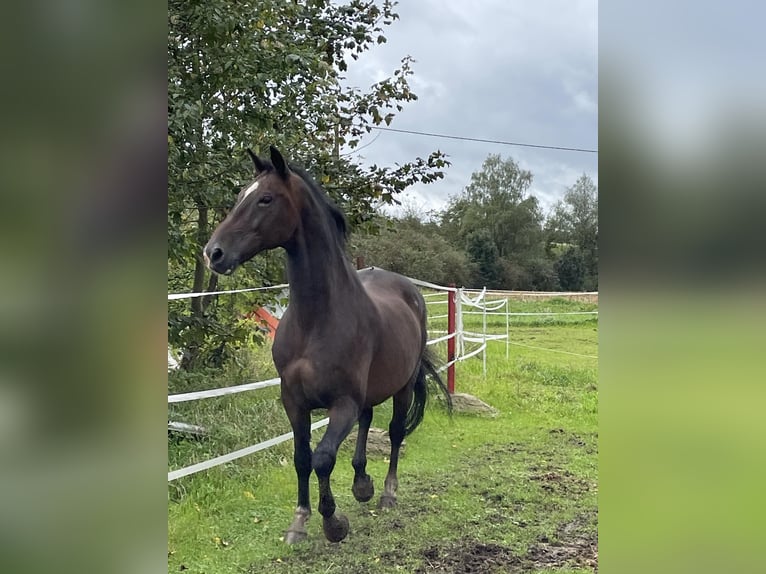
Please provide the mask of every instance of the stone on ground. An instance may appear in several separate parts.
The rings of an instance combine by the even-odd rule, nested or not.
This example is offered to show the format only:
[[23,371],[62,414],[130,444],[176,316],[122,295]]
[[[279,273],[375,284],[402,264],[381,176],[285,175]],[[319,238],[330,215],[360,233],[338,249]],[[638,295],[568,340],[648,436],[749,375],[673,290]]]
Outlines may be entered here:
[[483,416],[493,417],[500,413],[498,410],[484,402],[480,399],[472,395],[465,393],[455,393],[451,396],[454,412],[458,413],[473,414]]

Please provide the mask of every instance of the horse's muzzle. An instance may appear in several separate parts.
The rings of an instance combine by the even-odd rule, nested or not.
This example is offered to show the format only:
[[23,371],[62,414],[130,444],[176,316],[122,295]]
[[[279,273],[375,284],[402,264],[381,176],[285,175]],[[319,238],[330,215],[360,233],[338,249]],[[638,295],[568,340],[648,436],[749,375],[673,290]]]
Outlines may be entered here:
[[227,255],[219,244],[207,244],[203,251],[203,258],[207,266],[213,271],[219,274],[227,275],[231,274],[236,265],[234,261],[236,258]]

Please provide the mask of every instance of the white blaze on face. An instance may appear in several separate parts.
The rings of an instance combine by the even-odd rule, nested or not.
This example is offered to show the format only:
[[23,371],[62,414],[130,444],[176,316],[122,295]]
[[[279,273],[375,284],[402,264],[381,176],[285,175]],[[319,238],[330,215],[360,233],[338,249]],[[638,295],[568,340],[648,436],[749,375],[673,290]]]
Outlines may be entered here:
[[250,186],[250,187],[246,189],[244,193],[243,200],[247,197],[254,191],[258,188],[260,182],[256,181]]

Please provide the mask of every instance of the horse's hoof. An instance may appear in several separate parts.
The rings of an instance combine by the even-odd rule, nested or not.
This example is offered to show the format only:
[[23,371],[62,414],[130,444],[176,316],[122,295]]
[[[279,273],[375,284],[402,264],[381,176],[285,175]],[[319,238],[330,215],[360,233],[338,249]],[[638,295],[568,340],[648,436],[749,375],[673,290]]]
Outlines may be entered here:
[[287,544],[294,544],[299,543],[307,539],[307,534],[306,530],[288,530],[286,534],[284,539]]
[[331,542],[336,543],[340,542],[347,536],[349,529],[349,522],[346,516],[342,514],[336,513],[330,517],[323,519],[323,529],[326,539]]
[[368,502],[374,495],[374,487],[372,479],[367,475],[366,479],[355,481],[352,487],[352,492],[355,498],[359,502]]
[[378,507],[380,509],[386,509],[395,507],[396,503],[396,497],[385,494],[381,496]]

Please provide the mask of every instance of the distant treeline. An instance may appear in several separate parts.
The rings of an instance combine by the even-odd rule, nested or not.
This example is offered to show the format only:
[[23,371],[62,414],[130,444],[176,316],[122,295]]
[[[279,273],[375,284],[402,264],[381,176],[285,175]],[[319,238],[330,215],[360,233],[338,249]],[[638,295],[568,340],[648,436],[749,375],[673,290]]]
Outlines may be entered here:
[[373,234],[360,231],[353,234],[349,246],[351,255],[363,257],[366,265],[374,265],[411,276],[443,284],[454,283],[465,286],[525,290],[593,291],[598,289],[598,189],[588,175],[582,175],[568,190],[547,216],[543,214],[538,199],[529,193],[533,175],[528,171],[522,170],[513,159],[490,155],[472,176],[470,184],[439,213],[419,213],[411,208],[400,218],[379,217],[378,232]]

